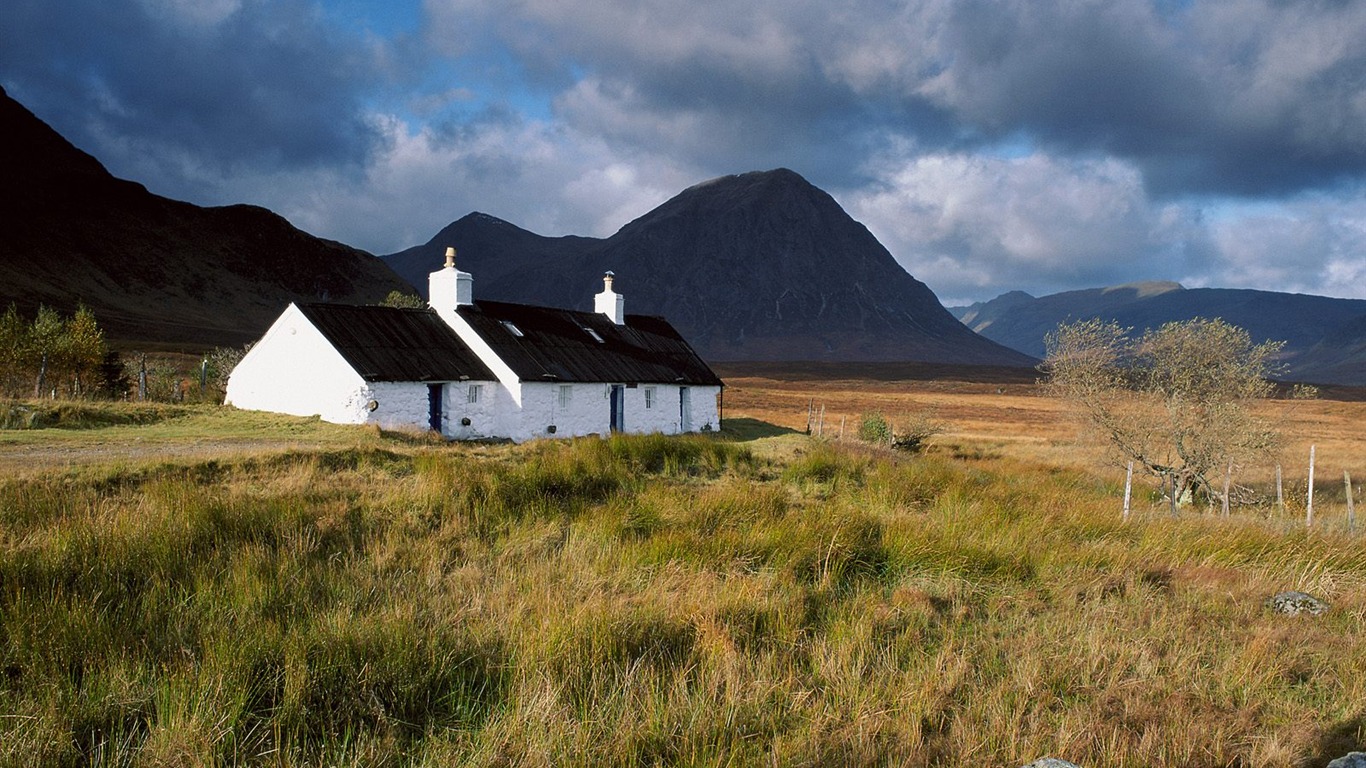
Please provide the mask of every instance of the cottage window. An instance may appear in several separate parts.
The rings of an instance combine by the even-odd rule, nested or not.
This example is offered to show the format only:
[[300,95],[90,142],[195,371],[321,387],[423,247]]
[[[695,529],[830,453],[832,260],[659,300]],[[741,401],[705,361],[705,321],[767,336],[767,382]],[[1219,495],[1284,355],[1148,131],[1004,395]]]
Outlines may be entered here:
[[592,338],[599,343],[605,343],[603,338],[593,329],[581,326],[584,331]]
[[474,404],[480,402],[482,395],[482,384],[470,384],[468,388],[468,396],[467,403]]
[[524,333],[513,322],[504,320],[500,322],[511,334],[517,337],[523,337]]
[[572,400],[572,385],[560,385],[558,395],[559,406],[561,410],[566,410],[570,408]]
[[644,404],[646,409],[653,409],[656,399],[656,387],[644,387]]

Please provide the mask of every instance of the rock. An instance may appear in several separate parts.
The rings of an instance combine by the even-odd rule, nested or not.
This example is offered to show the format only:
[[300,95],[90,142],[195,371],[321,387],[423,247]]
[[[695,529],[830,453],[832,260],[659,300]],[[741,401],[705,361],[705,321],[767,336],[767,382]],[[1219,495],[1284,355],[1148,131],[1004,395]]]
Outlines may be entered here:
[[1366,768],[1366,752],[1351,752],[1330,762],[1326,768]]
[[1321,615],[1329,609],[1329,605],[1325,602],[1306,593],[1297,591],[1286,591],[1278,594],[1269,599],[1266,604],[1268,608],[1283,615],[1294,616],[1307,613],[1311,615]]
[[[1043,757],[1028,764],[1022,768],[1081,768],[1075,764],[1061,759],[1049,757]],[[1350,768],[1357,768],[1354,765]]]

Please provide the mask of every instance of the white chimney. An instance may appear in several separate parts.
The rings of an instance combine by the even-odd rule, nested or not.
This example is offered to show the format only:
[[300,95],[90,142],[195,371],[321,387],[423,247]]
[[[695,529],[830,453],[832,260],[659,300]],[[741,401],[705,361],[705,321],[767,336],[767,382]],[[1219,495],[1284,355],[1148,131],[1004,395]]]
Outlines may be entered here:
[[595,295],[595,311],[606,315],[616,324],[621,326],[624,322],[624,300],[623,296],[613,291],[614,272],[608,271],[604,277],[604,291]]
[[443,269],[429,274],[429,305],[438,312],[449,311],[453,312],[458,307],[472,304],[472,276],[468,273],[460,271],[455,267],[454,261],[456,253],[455,248],[447,247],[445,254],[445,264]]

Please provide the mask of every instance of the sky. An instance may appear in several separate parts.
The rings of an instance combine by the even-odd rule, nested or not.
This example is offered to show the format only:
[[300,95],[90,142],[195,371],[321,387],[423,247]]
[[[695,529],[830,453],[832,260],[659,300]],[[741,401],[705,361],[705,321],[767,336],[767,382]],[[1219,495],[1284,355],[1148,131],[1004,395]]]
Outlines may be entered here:
[[384,255],[428,240],[444,225],[477,210],[541,234],[606,236],[688,187],[717,176],[786,166],[831,194],[946,304],[965,303],[1020,289],[1036,295],[1145,280],[1174,280],[1190,287],[1254,288],[1366,299],[1366,1],[1330,0],[741,0],[7,0],[0,9],[0,86],[115,174],[166,196],[206,205],[250,203],[269,207],[306,231]]

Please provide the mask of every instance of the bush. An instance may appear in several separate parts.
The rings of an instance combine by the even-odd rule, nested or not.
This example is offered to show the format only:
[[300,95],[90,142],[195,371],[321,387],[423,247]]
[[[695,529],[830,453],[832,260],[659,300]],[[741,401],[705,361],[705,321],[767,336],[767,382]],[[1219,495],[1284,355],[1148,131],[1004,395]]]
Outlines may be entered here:
[[894,430],[891,441],[891,446],[897,450],[912,453],[919,453],[926,448],[930,439],[942,432],[944,428],[942,424],[923,414],[915,414],[904,419],[899,427]]
[[892,428],[891,424],[882,413],[878,412],[864,413],[860,418],[858,433],[859,439],[865,442],[882,445],[890,444],[892,437]]
[[932,437],[943,432],[943,425],[925,414],[914,414],[903,417],[899,424],[894,424],[880,412],[872,412],[861,415],[858,431],[859,439],[872,444],[889,446],[900,451],[915,453],[923,451]]

